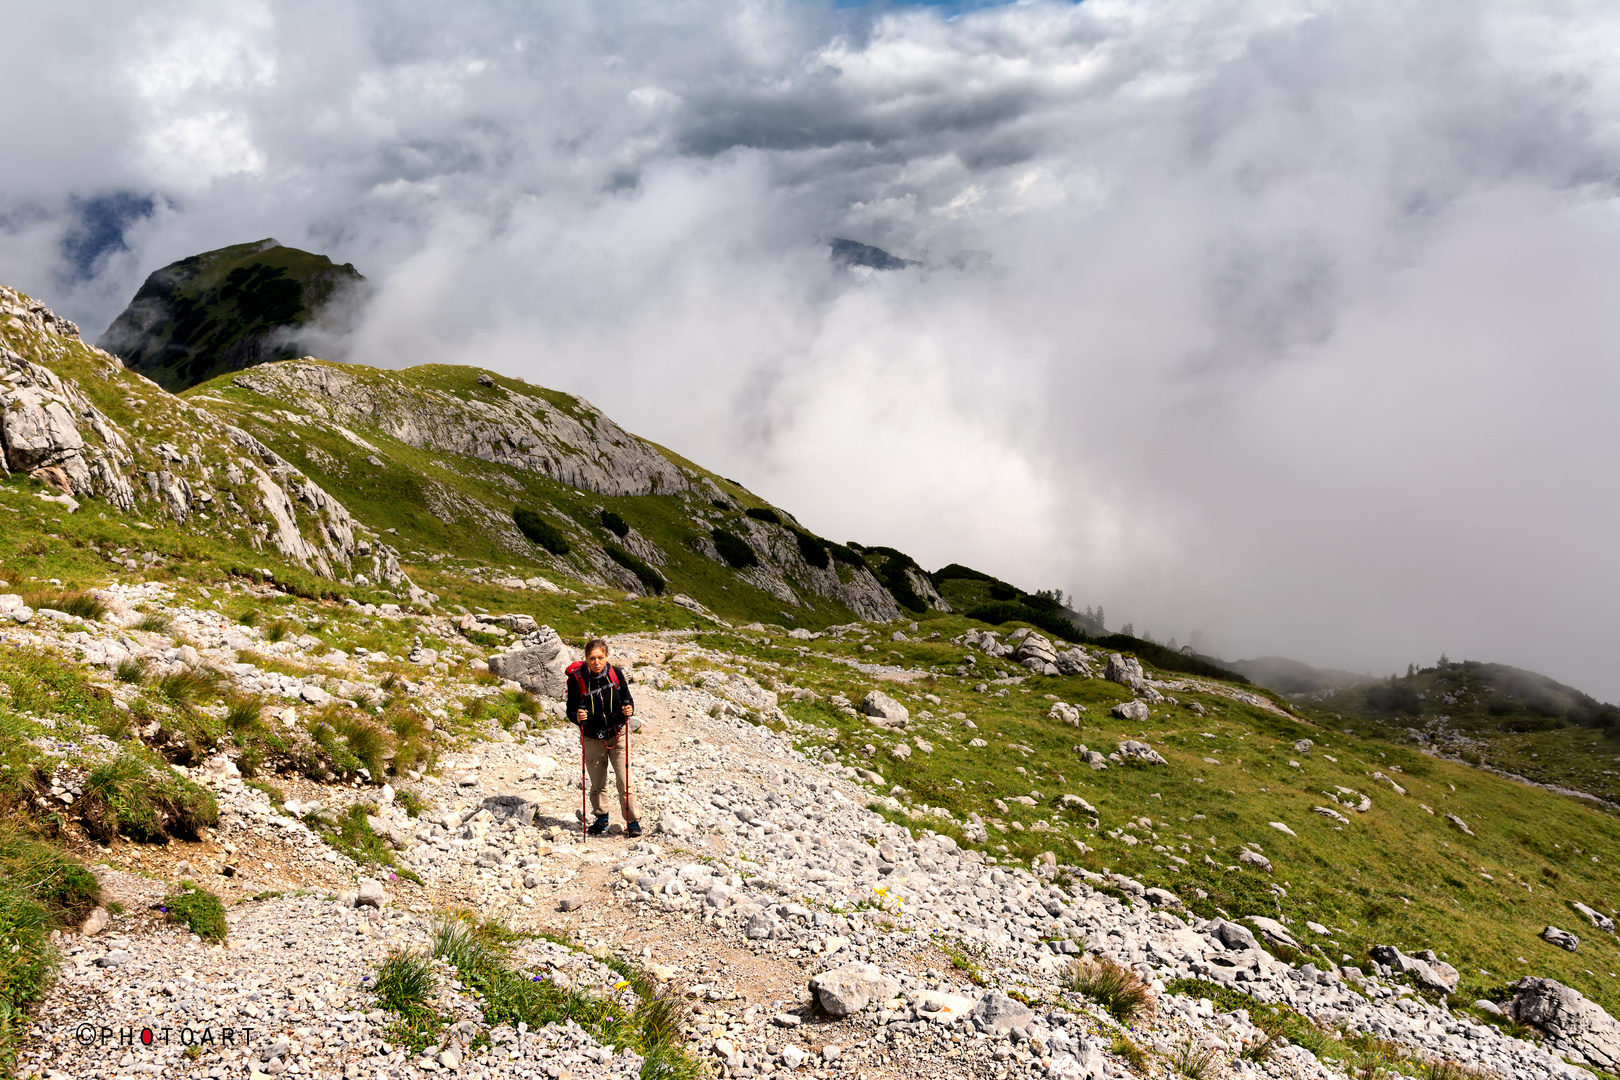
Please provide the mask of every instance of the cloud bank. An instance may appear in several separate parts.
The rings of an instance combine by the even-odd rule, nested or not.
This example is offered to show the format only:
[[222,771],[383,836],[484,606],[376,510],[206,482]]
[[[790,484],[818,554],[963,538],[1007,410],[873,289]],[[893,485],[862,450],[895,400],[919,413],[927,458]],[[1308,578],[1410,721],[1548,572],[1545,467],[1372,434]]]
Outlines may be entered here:
[[[828,536],[902,547],[928,566],[961,560],[1028,587],[1058,587],[1162,638],[1198,630],[1227,657],[1271,653],[1384,672],[1446,653],[1531,666],[1609,699],[1620,697],[1620,574],[1611,550],[1620,531],[1620,307],[1610,298],[1620,273],[1619,13],[1606,3],[1090,2],[939,10],[776,3],[465,4],[435,11],[377,4],[48,5],[8,15],[19,49],[0,77],[12,102],[0,164],[0,275],[99,333],[151,269],[197,251],[266,236],[355,263],[377,288],[349,358],[379,365],[472,362],[586,395],[633,429],[744,482]],[[830,237],[851,237],[923,263],[901,272],[847,271],[826,257]]]

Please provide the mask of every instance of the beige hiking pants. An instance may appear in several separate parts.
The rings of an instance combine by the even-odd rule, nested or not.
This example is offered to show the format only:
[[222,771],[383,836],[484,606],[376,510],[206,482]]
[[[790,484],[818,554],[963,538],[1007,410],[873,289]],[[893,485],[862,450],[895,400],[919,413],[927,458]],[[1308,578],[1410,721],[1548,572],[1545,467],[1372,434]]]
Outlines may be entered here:
[[626,823],[639,820],[639,810],[630,787],[627,773],[625,751],[626,734],[622,729],[616,739],[600,740],[587,737],[582,738],[584,759],[589,781],[590,802],[592,813],[597,816],[608,814],[602,797],[605,790],[608,764],[612,764],[621,809]]

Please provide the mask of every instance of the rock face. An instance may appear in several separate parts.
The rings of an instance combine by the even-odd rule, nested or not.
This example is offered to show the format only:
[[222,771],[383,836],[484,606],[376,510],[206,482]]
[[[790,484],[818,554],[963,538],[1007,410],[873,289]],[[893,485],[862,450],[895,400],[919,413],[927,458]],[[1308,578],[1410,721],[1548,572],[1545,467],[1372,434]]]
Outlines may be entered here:
[[577,488],[607,495],[673,494],[693,488],[693,480],[649,444],[629,434],[584,400],[532,389],[522,390],[497,385],[466,399],[438,389],[408,388],[380,373],[304,359],[242,372],[232,383],[341,424],[373,425],[415,448],[516,466]]
[[1613,1072],[1620,1064],[1620,1024],[1604,1010],[1575,990],[1551,979],[1526,976],[1514,984],[1515,993],[1507,1011],[1519,1021],[1541,1029],[1556,1048],[1567,1055],[1580,1058],[1598,1068]]
[[859,963],[846,965],[815,976],[809,982],[809,989],[818,1007],[832,1017],[845,1017],[860,1012],[869,1002],[891,998],[899,991],[899,981],[885,975],[873,964]]
[[[57,469],[73,488],[69,494],[100,497],[123,512],[135,505],[135,495],[125,471],[134,463],[128,445],[108,418],[92,405],[77,386],[41,365],[29,361],[0,346],[0,472],[34,473]],[[7,290],[0,289],[0,316],[19,310],[32,316],[42,327],[50,324]]]
[[1140,662],[1134,658],[1125,658],[1120,654],[1116,653],[1109,656],[1105,671],[1105,679],[1128,686],[1140,692],[1146,685],[1146,679]]
[[534,633],[525,637],[517,647],[507,652],[490,657],[487,663],[490,673],[500,678],[517,682],[526,690],[549,698],[565,698],[567,693],[566,669],[574,658],[572,651],[549,626],[542,626]]

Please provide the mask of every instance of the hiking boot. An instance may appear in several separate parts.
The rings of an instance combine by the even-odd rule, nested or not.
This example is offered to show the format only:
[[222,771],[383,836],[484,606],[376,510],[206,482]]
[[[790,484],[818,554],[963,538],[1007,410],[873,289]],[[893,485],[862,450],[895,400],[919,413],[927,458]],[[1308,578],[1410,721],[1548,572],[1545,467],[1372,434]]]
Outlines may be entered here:
[[633,821],[628,824],[625,831],[627,837],[634,838],[642,835],[642,828],[639,821]]
[[609,815],[603,814],[596,817],[590,826],[586,830],[589,835],[601,835],[606,831],[609,821]]

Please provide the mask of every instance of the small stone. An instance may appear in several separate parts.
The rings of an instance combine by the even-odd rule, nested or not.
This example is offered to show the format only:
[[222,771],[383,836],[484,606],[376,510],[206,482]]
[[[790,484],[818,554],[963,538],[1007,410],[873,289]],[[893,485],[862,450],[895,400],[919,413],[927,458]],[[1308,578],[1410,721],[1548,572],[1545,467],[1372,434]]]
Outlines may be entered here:
[[355,900],[355,907],[370,907],[380,909],[386,904],[386,895],[381,882],[371,878],[361,878]]
[[558,902],[558,910],[563,912],[572,911],[582,907],[584,903],[584,899],[577,895],[568,895],[560,898]]
[[81,935],[85,937],[93,937],[106,927],[110,917],[108,911],[104,908],[97,905],[81,925],[80,930]]

